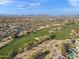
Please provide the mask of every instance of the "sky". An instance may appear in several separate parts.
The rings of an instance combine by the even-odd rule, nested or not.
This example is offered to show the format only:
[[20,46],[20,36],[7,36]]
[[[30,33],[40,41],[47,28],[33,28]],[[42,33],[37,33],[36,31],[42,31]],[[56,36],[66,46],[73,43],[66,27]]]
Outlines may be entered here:
[[79,15],[79,0],[0,0],[0,14],[16,15]]

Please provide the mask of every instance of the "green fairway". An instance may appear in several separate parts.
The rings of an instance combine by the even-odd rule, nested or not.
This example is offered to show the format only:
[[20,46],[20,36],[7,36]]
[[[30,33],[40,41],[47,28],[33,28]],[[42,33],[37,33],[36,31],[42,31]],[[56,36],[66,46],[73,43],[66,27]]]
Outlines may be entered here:
[[78,25],[76,24],[70,24],[72,25],[68,25],[62,28],[64,29],[60,30],[59,30],[54,33],[56,41],[57,40],[61,40],[69,38],[71,36],[69,34],[72,32],[70,31],[78,28]]
[[[8,56],[11,51],[15,52],[19,50],[18,49],[30,43],[32,43],[36,40],[33,39],[36,37],[44,36],[49,34],[49,29],[45,28],[46,29],[42,29],[38,31],[31,33],[30,35],[19,38],[14,38],[13,41],[12,41],[7,45],[4,47],[0,49],[0,56]],[[70,37],[69,33],[72,32],[70,31],[78,28],[78,25],[76,24],[69,24],[71,25],[67,25],[60,30],[57,31],[53,34],[55,35],[54,39],[58,40],[62,40],[66,38],[69,38]]]
[[21,37],[20,39],[15,39],[6,46],[1,49],[0,50],[0,56],[4,56],[9,55],[7,54],[11,51],[16,51],[20,48],[24,46],[26,44],[28,44],[34,42],[34,39],[35,37],[44,36],[48,34],[48,29],[43,29],[41,30],[40,30],[35,33],[33,33],[28,36]]

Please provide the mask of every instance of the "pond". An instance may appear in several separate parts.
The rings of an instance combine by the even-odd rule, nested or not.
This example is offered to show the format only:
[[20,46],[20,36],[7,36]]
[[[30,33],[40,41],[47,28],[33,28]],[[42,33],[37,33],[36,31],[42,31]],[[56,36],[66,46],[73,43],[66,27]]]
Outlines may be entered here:
[[76,54],[72,51],[69,56],[71,58],[69,59],[74,59],[74,54]]

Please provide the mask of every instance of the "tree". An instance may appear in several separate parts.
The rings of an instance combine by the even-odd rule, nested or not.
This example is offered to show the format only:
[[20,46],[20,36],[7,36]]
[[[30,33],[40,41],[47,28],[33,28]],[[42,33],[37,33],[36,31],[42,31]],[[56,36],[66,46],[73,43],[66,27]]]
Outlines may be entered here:
[[51,33],[50,36],[51,39],[54,39],[56,37],[54,33]]

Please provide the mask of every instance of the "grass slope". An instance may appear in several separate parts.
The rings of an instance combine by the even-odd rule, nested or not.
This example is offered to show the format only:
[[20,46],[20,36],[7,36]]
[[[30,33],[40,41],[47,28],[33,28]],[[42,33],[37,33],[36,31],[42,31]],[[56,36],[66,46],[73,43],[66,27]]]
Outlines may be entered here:
[[69,24],[71,25],[67,25],[61,30],[59,30],[54,33],[55,37],[56,40],[60,40],[69,38],[71,36],[69,35],[71,32],[71,30],[74,30],[78,28],[78,25],[76,24]]
[[35,33],[33,33],[28,36],[23,37],[19,39],[15,39],[6,46],[1,49],[0,50],[0,56],[4,56],[9,55],[7,54],[11,51],[16,51],[20,48],[24,46],[26,44],[28,44],[34,42],[34,39],[35,37],[44,36],[48,34],[48,29],[43,29],[39,31],[38,31]]

